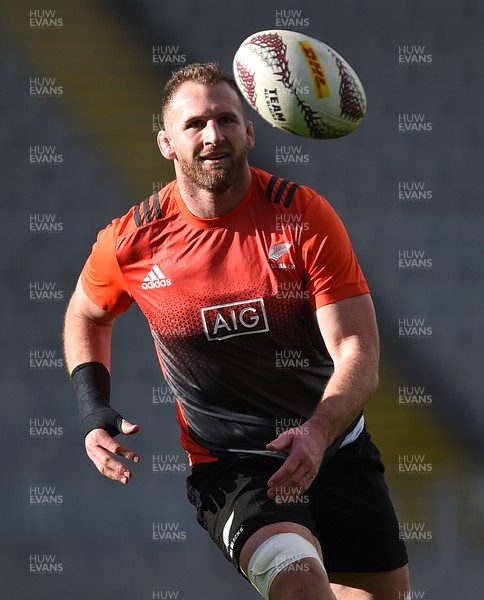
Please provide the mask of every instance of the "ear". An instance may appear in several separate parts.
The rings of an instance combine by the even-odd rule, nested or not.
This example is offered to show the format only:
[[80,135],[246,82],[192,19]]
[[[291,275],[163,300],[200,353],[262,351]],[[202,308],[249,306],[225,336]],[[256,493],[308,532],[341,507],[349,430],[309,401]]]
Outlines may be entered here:
[[164,130],[159,130],[157,137],[157,143],[160,151],[164,158],[168,160],[174,160],[176,157],[176,153],[171,143],[168,133]]
[[246,141],[246,147],[249,151],[250,150],[254,147],[255,143],[255,134],[253,124],[251,121],[247,121],[246,124],[246,132],[247,136]]

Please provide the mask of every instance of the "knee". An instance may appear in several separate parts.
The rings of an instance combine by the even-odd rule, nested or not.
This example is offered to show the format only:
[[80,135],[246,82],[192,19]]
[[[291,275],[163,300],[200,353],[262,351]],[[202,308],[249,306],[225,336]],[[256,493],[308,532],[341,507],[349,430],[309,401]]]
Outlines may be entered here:
[[323,595],[324,587],[330,589],[326,573],[321,559],[316,549],[309,541],[297,534],[291,533],[281,533],[273,536],[265,540],[252,555],[248,565],[248,578],[266,600],[283,600],[287,599],[310,600],[323,600],[333,596]]

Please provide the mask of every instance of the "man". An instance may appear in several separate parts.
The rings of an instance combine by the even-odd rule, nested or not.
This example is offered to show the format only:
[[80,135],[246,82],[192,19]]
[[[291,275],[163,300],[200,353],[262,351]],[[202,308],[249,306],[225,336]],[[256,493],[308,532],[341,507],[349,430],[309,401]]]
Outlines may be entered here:
[[187,483],[189,499],[197,507],[197,517],[226,556],[267,600],[304,599],[398,600],[409,591],[407,559],[383,478],[383,464],[365,429],[362,408],[377,387],[379,346],[376,322],[369,292],[345,231],[329,204],[312,190],[248,166],[247,153],[254,145],[254,129],[244,115],[243,101],[231,77],[212,64],[189,65],[174,73],[165,87],[162,105],[164,128],[157,137],[163,158],[174,161],[176,180],[100,232],[65,315],[65,354],[77,394],[87,453],[102,474],[126,485],[133,473],[118,457],[138,462],[138,454],[113,439],[119,431],[129,436],[140,429],[112,410],[109,403],[111,329],[115,318],[136,301],[149,321],[163,373],[177,399],[181,439],[193,469]]

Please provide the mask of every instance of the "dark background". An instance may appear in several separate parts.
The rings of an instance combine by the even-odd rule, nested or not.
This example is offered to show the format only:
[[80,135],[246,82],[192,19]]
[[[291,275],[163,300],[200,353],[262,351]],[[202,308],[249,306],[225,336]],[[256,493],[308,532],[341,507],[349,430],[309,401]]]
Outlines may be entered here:
[[[23,600],[34,598],[146,600],[157,598],[205,600],[230,596],[235,600],[259,595],[231,569],[198,525],[184,492],[186,460],[179,443],[175,413],[155,357],[148,328],[135,306],[116,325],[113,364],[113,404],[128,418],[142,425],[141,433],[128,441],[144,457],[128,487],[101,478],[85,455],[78,429],[75,399],[63,364],[61,330],[66,304],[98,230],[173,177],[170,165],[161,158],[155,145],[160,90],[170,70],[188,62],[216,60],[228,71],[239,43],[254,31],[281,27],[280,18],[297,18],[293,28],[325,41],[349,61],[365,85],[369,110],[360,128],[347,138],[325,142],[311,141],[274,130],[253,113],[257,140],[251,163],[313,187],[327,197],[344,220],[374,295],[382,338],[382,384],[367,412],[368,427],[382,450],[403,533],[421,531],[408,542],[415,599],[482,599],[484,546],[483,397],[483,223],[482,28],[484,8],[478,1],[356,0],[315,2],[197,2],[113,1],[43,2],[18,0],[0,9],[1,157],[3,328],[1,393],[3,402],[1,449],[1,597]],[[418,115],[430,131],[424,134],[399,132],[400,115]],[[276,151],[282,145],[309,161],[296,167],[276,164]],[[179,529],[179,542],[153,542],[153,523]],[[428,332],[424,337],[400,336],[399,322],[418,318]],[[427,268],[405,269],[398,263],[401,253],[418,251]],[[154,456],[173,459],[179,471],[171,474],[153,473]],[[425,199],[401,200],[398,188],[421,186]],[[57,164],[31,164],[37,150],[46,154],[49,146]],[[427,465],[424,473],[409,475],[398,467],[407,462]],[[41,79],[54,79],[44,96],[34,93]],[[31,223],[51,222],[43,232],[31,231]],[[31,297],[31,291],[50,289],[42,301]],[[49,560],[54,566],[39,574],[31,572]],[[402,64],[413,57],[426,56],[423,64]],[[153,55],[164,57],[165,65],[153,65]],[[43,368],[36,368],[41,356],[50,358]]]

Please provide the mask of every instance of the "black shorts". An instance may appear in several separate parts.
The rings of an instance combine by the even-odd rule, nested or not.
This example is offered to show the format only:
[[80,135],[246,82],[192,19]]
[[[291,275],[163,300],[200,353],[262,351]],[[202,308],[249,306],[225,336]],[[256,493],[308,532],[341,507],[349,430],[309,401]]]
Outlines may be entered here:
[[408,560],[404,543],[399,539],[399,526],[383,476],[384,470],[379,453],[365,428],[356,441],[342,448],[324,465],[308,491],[293,502],[277,503],[267,497],[267,480],[281,465],[280,459],[269,457],[240,455],[205,464],[195,466],[187,481],[188,499],[197,508],[197,520],[208,532],[227,558],[240,571],[238,561],[241,548],[250,536],[262,526],[276,522],[289,521],[304,525],[320,540],[326,572],[376,572],[393,570],[406,564]]

